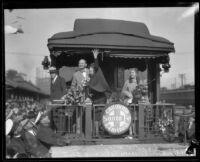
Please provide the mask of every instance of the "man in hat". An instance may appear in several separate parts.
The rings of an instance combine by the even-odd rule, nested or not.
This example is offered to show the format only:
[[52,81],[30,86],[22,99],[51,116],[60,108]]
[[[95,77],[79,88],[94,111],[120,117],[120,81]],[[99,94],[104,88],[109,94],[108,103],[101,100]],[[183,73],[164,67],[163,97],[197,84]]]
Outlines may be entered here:
[[40,121],[37,131],[37,137],[40,142],[45,146],[46,146],[47,149],[50,149],[51,146],[65,146],[69,144],[70,143],[69,139],[68,139],[65,137],[55,133],[51,128],[50,126],[49,113],[48,111],[45,115],[44,113],[43,116],[41,120]]
[[67,90],[65,79],[59,76],[59,72],[58,71],[55,67],[51,67],[49,71],[49,72],[51,76],[52,81],[51,94],[51,99],[54,100],[61,99],[64,95],[66,92],[66,88]]
[[[55,67],[51,67],[49,71],[51,76],[52,81],[51,90],[51,99],[54,100],[58,100],[62,98],[64,96],[67,91],[66,83],[64,78],[60,77],[59,74],[58,70]],[[50,116],[51,122],[51,127],[56,129],[60,133],[65,131],[66,124],[62,124],[57,121],[61,121],[59,120],[57,120],[58,113],[61,109],[62,112],[62,107],[54,107],[51,112],[51,118]],[[65,119],[64,113],[59,113],[59,118]],[[64,121],[63,121],[64,123],[66,122]]]

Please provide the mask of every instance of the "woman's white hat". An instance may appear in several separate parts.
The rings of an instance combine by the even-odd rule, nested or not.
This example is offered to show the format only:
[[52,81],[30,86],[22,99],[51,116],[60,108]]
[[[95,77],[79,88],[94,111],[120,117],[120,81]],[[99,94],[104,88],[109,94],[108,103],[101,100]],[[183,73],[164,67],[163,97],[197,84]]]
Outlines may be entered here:
[[13,127],[13,121],[11,119],[7,119],[9,120],[6,120],[6,137],[8,135]]

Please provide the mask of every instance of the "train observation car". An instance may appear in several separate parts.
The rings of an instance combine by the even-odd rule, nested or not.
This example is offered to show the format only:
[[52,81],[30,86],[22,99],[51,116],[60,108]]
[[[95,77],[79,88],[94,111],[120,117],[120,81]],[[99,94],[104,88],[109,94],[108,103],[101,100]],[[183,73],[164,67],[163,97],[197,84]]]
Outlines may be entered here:
[[[97,19],[76,19],[74,25],[73,31],[56,33],[49,39],[47,45],[50,51],[51,65],[59,69],[64,66],[71,67],[77,67],[79,59],[84,58],[90,65],[94,60],[92,52],[93,49],[99,49],[101,58],[99,64],[105,77],[113,92],[119,96],[120,92],[125,81],[125,76],[127,73],[127,69],[134,68],[138,69],[140,84],[144,84],[148,86],[148,103],[141,102],[133,103],[127,106],[120,99],[120,97],[108,104],[95,104],[86,102],[78,105],[56,104],[51,104],[52,107],[56,107],[58,110],[58,120],[63,127],[63,132],[74,137],[72,139],[79,139],[91,141],[113,141],[110,139],[124,139],[129,133],[131,126],[135,123],[134,139],[141,140],[158,138],[159,129],[155,128],[158,121],[165,118],[167,113],[173,121],[174,105],[165,103],[165,104],[158,103],[160,95],[160,71],[162,70],[166,71],[170,68],[169,59],[169,53],[175,52],[174,44],[165,38],[151,35],[147,27],[144,23],[119,20]],[[59,118],[59,113],[70,114],[66,112],[72,112],[71,115],[66,115],[65,118]],[[78,120],[73,118],[78,118],[81,124],[77,124]],[[159,68],[161,64],[163,69]],[[95,120],[99,117],[99,121]]]

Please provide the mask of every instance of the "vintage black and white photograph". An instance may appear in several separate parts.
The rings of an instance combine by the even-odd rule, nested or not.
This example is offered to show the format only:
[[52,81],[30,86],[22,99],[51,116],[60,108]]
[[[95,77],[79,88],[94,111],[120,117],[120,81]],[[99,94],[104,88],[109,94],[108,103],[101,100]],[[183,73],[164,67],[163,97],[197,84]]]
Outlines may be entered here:
[[163,7],[122,7],[66,8],[50,8],[4,9],[4,38],[5,72],[5,155],[5,159],[38,158],[70,158],[111,157],[195,157],[200,142],[196,139],[195,132],[195,14],[199,12],[199,3],[191,3],[191,6]]

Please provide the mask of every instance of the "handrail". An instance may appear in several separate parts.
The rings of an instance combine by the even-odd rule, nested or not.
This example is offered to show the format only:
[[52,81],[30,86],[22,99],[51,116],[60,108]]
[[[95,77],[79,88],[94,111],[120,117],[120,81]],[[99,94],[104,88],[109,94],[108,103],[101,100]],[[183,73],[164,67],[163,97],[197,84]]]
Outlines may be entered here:
[[154,104],[148,103],[140,103],[138,104],[131,104],[128,106],[133,106],[146,105],[159,106],[175,106],[177,104],[165,103]]
[[78,107],[76,106],[81,107],[82,106],[83,107],[86,105],[84,104],[79,105],[75,105],[61,104],[48,104],[48,106],[53,106],[51,107],[56,106],[61,106],[74,107]]
[[195,116],[195,113],[191,113],[189,114],[175,114],[175,116],[186,117],[190,117]]
[[[141,103],[137,104],[131,104],[127,106],[132,106],[145,105],[160,106],[174,106],[177,104],[167,103],[159,103],[155,104],[147,103]],[[84,108],[85,104],[75,105],[61,104],[48,104],[48,106],[71,106],[69,107],[83,106]],[[107,104],[93,104],[93,106],[104,106]]]
[[105,106],[107,104],[94,104],[92,105],[96,107],[97,106],[102,107],[100,106]]

